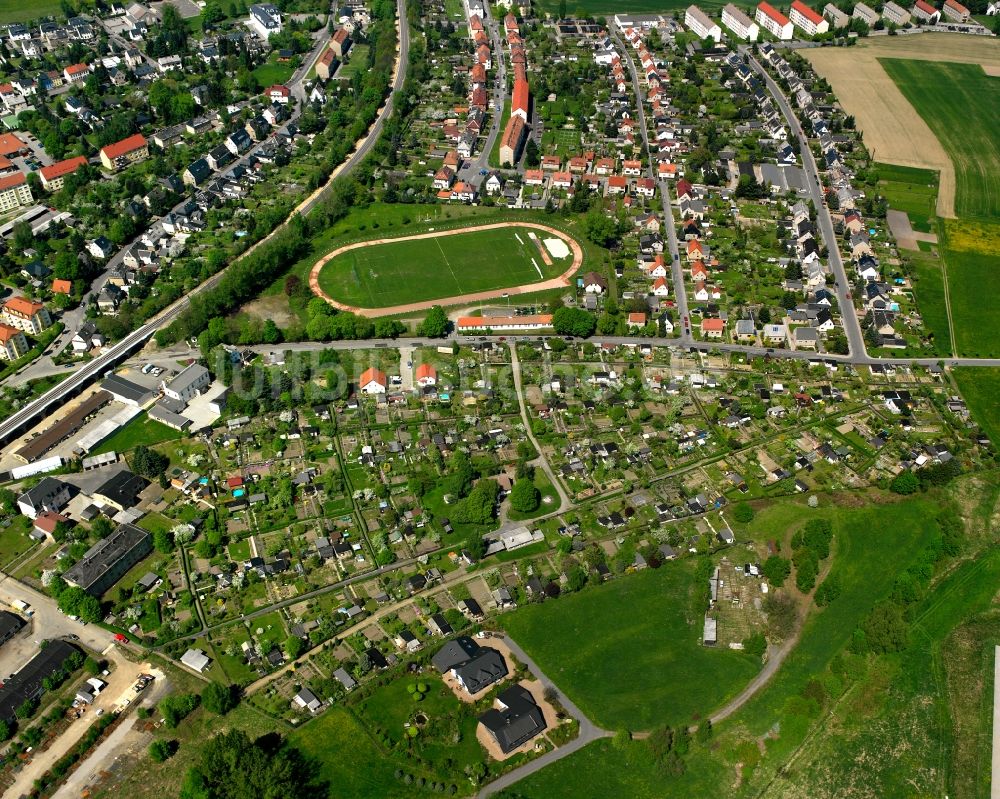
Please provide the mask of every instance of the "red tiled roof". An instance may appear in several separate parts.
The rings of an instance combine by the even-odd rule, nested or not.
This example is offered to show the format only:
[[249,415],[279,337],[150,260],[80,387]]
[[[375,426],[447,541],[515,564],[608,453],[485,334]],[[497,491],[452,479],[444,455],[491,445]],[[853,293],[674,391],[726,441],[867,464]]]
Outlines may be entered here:
[[40,311],[44,307],[42,303],[33,302],[21,297],[14,297],[7,300],[4,304],[4,309],[16,316],[24,318],[31,318]]
[[18,328],[5,324],[0,324],[0,342],[6,343],[21,332]]
[[818,24],[823,21],[822,16],[799,0],[794,0],[791,4],[791,8],[799,12],[814,24]]
[[961,13],[966,15],[970,14],[969,9],[960,3],[955,0],[946,0],[945,5],[950,7]]
[[432,365],[425,363],[421,363],[416,370],[416,376],[417,380],[428,378],[436,378],[436,371]]
[[18,153],[27,148],[27,144],[13,133],[0,134],[0,155],[7,157]]
[[290,90],[288,87],[281,84],[276,84],[269,87],[264,94],[269,96],[275,93],[277,93],[284,97],[290,96]]
[[923,0],[916,0],[915,7],[919,9],[927,14],[931,15],[937,13],[937,9],[933,6]]
[[757,7],[757,9],[783,27],[789,23],[788,18],[768,3],[766,2],[761,2]]
[[101,151],[110,159],[114,159],[140,149],[147,146],[147,141],[142,134],[135,134],[118,142],[105,146]]
[[70,75],[74,75],[89,71],[89,66],[85,64],[81,63],[77,63],[69,66],[65,68],[65,72]]
[[722,319],[713,318],[709,319],[704,319],[701,323],[701,329],[704,331],[717,331],[722,332],[725,328],[725,323]]
[[515,149],[520,142],[524,132],[525,124],[524,120],[519,116],[511,116],[505,129],[501,143],[502,146],[506,146]]
[[383,386],[387,385],[387,379],[385,373],[378,370],[373,367],[369,367],[361,376],[359,380],[359,385],[364,386],[373,381]]
[[349,34],[345,28],[341,28],[337,30],[332,38],[333,41],[339,43],[337,44],[342,44],[349,38]]
[[459,317],[457,324],[458,329],[487,327],[500,328],[515,327],[532,324],[549,325],[552,321],[552,314],[540,314],[536,315],[511,316],[503,317]]
[[48,181],[71,174],[87,163],[87,159],[82,156],[66,159],[45,167],[39,170],[42,178]]
[[525,80],[519,79],[515,81],[512,99],[511,109],[512,113],[519,110],[527,113],[528,109],[530,94],[529,83]]
[[67,295],[72,293],[72,285],[71,281],[62,279],[54,279],[52,286],[52,292],[58,294],[65,294]]
[[26,179],[23,173],[17,172],[15,174],[0,178],[0,192],[15,187],[25,183]]

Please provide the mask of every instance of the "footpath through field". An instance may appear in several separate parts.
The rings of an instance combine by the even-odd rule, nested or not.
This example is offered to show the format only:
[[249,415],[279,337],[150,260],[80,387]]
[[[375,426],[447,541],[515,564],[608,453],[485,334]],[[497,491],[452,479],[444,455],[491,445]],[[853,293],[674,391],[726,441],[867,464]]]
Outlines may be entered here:
[[[569,235],[555,228],[536,223],[516,221],[496,223],[396,237],[359,241],[339,247],[324,256],[315,263],[309,275],[309,285],[312,292],[340,310],[352,312],[370,318],[405,314],[429,309],[435,305],[446,306],[497,299],[507,295],[518,295],[568,287],[572,278],[582,265],[583,253],[579,243]],[[339,255],[352,250],[372,246],[471,233],[502,228],[525,228],[537,230],[556,237],[565,242],[573,255],[571,266],[559,276],[540,282],[512,287],[501,288],[380,308],[361,308],[339,302],[324,292],[319,286],[319,276],[324,266]]]

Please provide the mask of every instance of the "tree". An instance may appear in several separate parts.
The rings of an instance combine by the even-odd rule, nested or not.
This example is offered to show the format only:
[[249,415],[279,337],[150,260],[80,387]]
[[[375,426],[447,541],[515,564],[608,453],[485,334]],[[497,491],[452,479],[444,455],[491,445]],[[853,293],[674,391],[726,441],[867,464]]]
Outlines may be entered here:
[[512,508],[517,511],[523,513],[528,513],[532,512],[538,508],[540,503],[540,492],[531,480],[527,479],[520,479],[515,482],[510,495],[510,503]]
[[162,763],[171,757],[177,750],[179,746],[176,740],[157,739],[152,742],[149,747],[149,754],[154,763]]
[[272,733],[252,741],[244,731],[235,729],[217,735],[201,745],[200,761],[188,771],[180,792],[181,799],[248,799],[278,797],[285,799],[310,799],[328,794],[329,787],[318,780],[316,769],[310,767],[300,752],[279,735]]
[[153,534],[153,544],[155,549],[162,554],[169,554],[174,551],[175,546],[173,532],[170,530],[157,529]]
[[559,335],[569,335],[584,338],[589,336],[593,333],[596,326],[596,320],[593,315],[582,309],[577,308],[561,307],[553,315],[553,328]]
[[602,247],[609,247],[616,240],[618,232],[617,222],[600,211],[595,211],[587,215],[584,225],[587,238],[594,243]]
[[920,487],[920,480],[916,475],[908,471],[904,471],[895,477],[890,484],[890,490],[895,493],[903,495],[909,495],[915,493]]
[[789,560],[777,555],[771,555],[764,563],[762,567],[762,573],[771,585],[775,587],[781,587],[791,572],[791,564]]
[[753,520],[755,514],[752,507],[746,503],[740,503],[733,510],[735,520],[741,523],[746,524]]
[[224,715],[234,708],[239,703],[239,698],[234,686],[224,686],[216,682],[212,682],[202,690],[202,703],[207,710],[218,715]]
[[285,651],[288,659],[295,660],[305,651],[306,645],[305,641],[301,638],[297,636],[290,636],[285,643]]
[[882,653],[900,651],[907,646],[909,638],[908,625],[905,619],[903,608],[896,603],[887,601],[881,603],[874,608],[863,623],[861,628],[870,651],[881,654]]
[[138,474],[149,479],[153,479],[164,473],[169,464],[169,458],[162,454],[143,445],[139,445],[134,451],[131,460],[132,469]]
[[13,728],[11,724],[4,720],[0,720],[0,741],[7,741],[13,734]]
[[534,138],[529,137],[527,144],[525,146],[525,166],[528,168],[537,168],[540,163],[540,156],[537,144]]
[[450,328],[450,323],[446,314],[440,305],[434,305],[428,312],[418,329],[420,335],[435,338],[442,338],[446,336]]

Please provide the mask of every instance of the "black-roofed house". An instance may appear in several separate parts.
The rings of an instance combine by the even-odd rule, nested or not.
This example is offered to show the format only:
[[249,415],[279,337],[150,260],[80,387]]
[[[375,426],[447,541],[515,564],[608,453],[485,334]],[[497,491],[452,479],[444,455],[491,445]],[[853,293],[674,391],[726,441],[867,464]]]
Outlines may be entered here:
[[542,712],[529,691],[519,685],[514,685],[501,692],[496,699],[495,706],[479,717],[480,722],[496,742],[504,755],[509,754],[540,734],[546,729],[546,723]]
[[506,677],[509,673],[505,659],[499,651],[486,647],[481,647],[466,635],[445,644],[432,658],[433,665],[443,674],[450,674],[466,692],[473,696]]
[[113,475],[95,491],[93,496],[105,504],[113,507],[120,511],[134,507],[139,501],[139,495],[149,484],[147,480],[127,470],[122,470]]

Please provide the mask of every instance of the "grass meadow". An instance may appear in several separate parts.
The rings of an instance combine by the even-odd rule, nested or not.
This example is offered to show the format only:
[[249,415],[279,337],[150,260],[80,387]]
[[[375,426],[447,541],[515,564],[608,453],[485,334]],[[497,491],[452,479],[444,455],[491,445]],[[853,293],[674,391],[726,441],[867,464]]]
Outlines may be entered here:
[[544,672],[597,723],[607,728],[625,727],[639,731],[663,723],[680,724],[707,714],[739,691],[760,669],[759,661],[738,652],[705,648],[700,644],[707,586],[694,584],[694,561],[688,559],[618,579],[611,584],[523,609],[500,618],[504,627],[536,660]]
[[1000,367],[957,367],[951,372],[962,395],[966,402],[972,417],[980,426],[996,447],[1000,447],[1000,381]]
[[527,229],[500,228],[424,239],[373,244],[343,253],[326,264],[319,275],[320,287],[330,296],[342,302],[360,307],[374,308],[461,295],[474,292],[535,283],[561,274],[571,264],[570,255],[547,266],[543,261],[537,246],[528,236]]
[[904,212],[908,215],[911,225],[915,231],[929,233],[935,231],[938,172],[931,170],[878,163],[877,168],[880,192],[888,201],[890,208]]
[[148,417],[145,412],[134,418],[101,443],[90,455],[95,455],[109,452],[126,453],[140,445],[151,446],[159,443],[177,440],[183,436],[180,432]]
[[8,24],[18,22],[27,22],[53,15],[61,15],[61,5],[59,0],[32,0],[28,3],[18,2],[11,0],[0,0],[0,24]]
[[881,64],[903,94],[935,134],[954,164],[957,180],[955,210],[958,217],[992,220],[1000,220],[1000,183],[996,180],[1000,170],[1000,139],[996,131],[996,110],[1000,105],[1000,82],[986,74],[981,66],[974,64],[935,62],[894,59],[880,59]]
[[[595,743],[517,784],[514,792],[530,799],[575,799],[612,795],[644,797],[725,795],[730,796],[913,796],[903,790],[885,793],[861,790],[857,784],[845,793],[804,789],[793,773],[790,779],[778,774],[791,760],[810,753],[825,733],[815,731],[816,717],[805,710],[801,691],[815,678],[836,683],[830,669],[840,661],[855,628],[875,603],[889,594],[894,578],[929,540],[933,529],[928,523],[939,506],[933,499],[924,497],[882,504],[877,497],[845,496],[839,506],[826,497],[818,510],[808,510],[799,503],[778,501],[758,514],[747,528],[751,534],[782,540],[811,514],[833,519],[835,529],[833,570],[842,582],[842,594],[824,610],[813,609],[798,644],[769,683],[731,718],[718,725],[707,745],[694,744],[683,776],[673,778],[655,766],[641,740],[619,751],[607,742]],[[626,677],[630,652],[622,643],[612,657],[592,645],[585,648],[594,660],[605,664],[603,675],[567,676],[548,674],[575,700],[580,689],[598,694]],[[659,671],[655,694],[686,702],[685,694],[710,686],[716,672],[696,668],[693,662],[680,680],[674,671]],[[889,770],[902,775],[895,763],[871,759],[847,769],[839,759],[836,775],[847,789],[850,779],[874,779],[871,772]],[[639,623],[634,618],[653,616],[644,623],[651,629],[664,629],[663,612],[632,601],[627,616],[616,616],[616,629],[633,630]],[[585,607],[578,615],[580,621],[561,619],[563,625],[577,628],[578,640],[601,641],[603,612],[594,619]],[[884,687],[899,673],[899,666],[890,664],[871,674],[873,683],[866,690]],[[534,636],[563,637],[560,626],[534,624]],[[859,696],[857,712],[871,712],[870,693]],[[651,719],[652,724],[672,721],[669,710]],[[657,572],[643,572],[655,579],[678,564],[667,564]],[[603,789],[619,787],[624,793],[610,793]],[[563,640],[563,646],[572,651],[574,643]],[[900,760],[909,764],[914,756],[907,754]],[[578,595],[602,597],[602,591]],[[507,618],[519,621],[521,610]],[[934,717],[937,710],[933,705],[927,715]],[[551,607],[563,606],[565,597]],[[656,639],[647,635],[646,646]]]
[[907,252],[906,258],[910,265],[914,293],[918,307],[926,328],[933,336],[937,353],[950,356],[952,347],[945,298],[945,287],[942,258],[933,252],[920,252]]
[[967,357],[995,357],[1000,355],[1000,344],[994,332],[1000,325],[1000,304],[992,300],[1000,290],[1000,273],[997,269],[997,259],[1000,254],[1000,224],[975,223],[962,220],[945,220],[939,227],[940,250],[947,266],[947,277],[953,323],[958,354]]

